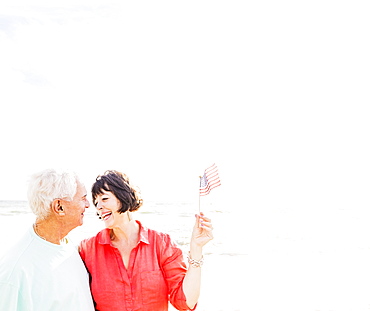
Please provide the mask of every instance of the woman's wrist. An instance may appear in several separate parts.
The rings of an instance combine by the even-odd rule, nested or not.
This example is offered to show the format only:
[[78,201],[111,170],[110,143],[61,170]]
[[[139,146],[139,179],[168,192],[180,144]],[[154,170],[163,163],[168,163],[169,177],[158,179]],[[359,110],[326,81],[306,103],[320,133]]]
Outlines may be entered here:
[[191,258],[191,259],[196,260],[200,260],[202,257],[202,247],[201,247],[197,245],[192,245],[192,243],[190,246],[190,250],[189,254]]
[[202,267],[204,260],[203,256],[198,260],[193,259],[190,254],[190,253],[189,251],[188,257],[188,261],[189,265],[195,268],[199,268]]

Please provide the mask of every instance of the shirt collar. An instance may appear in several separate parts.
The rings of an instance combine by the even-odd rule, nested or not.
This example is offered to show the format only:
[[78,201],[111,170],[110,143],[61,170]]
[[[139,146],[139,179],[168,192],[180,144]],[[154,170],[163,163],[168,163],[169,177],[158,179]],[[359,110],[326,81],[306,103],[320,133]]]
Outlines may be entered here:
[[[142,225],[141,222],[136,220],[136,221],[139,225],[140,229],[139,234],[139,243],[142,242],[146,244],[150,244],[149,239],[149,232],[148,228]],[[110,229],[106,228],[101,231],[100,232],[97,237],[99,244],[111,244],[110,235]]]

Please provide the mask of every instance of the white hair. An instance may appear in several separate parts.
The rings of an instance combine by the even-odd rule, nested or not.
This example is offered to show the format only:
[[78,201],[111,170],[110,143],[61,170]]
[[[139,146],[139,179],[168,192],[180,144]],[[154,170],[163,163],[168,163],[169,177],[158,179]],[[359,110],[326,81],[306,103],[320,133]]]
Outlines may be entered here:
[[52,202],[56,199],[62,199],[70,201],[72,200],[77,191],[77,184],[78,178],[75,173],[67,170],[46,169],[31,176],[28,189],[28,202],[31,209],[38,219],[45,219],[49,215]]

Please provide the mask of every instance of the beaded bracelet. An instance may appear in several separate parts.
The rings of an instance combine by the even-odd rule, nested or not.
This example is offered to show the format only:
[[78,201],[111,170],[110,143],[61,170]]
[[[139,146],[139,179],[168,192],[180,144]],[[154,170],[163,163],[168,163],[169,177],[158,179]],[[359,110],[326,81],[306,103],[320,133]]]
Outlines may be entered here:
[[195,268],[202,267],[204,261],[204,257],[202,256],[203,257],[199,260],[197,260],[191,259],[190,255],[190,251],[188,254],[188,261],[191,266]]

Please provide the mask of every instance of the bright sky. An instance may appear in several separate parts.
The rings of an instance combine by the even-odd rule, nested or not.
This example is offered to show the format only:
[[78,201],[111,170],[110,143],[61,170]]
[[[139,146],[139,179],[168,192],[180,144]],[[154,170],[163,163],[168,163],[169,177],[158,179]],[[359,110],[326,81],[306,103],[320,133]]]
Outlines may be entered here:
[[369,117],[369,19],[362,1],[311,1],[307,2],[277,1],[107,1],[32,1],[32,5],[13,0],[8,5],[0,4],[0,81],[1,123],[0,199],[25,199],[27,177],[32,173],[48,167],[68,167],[80,173],[88,188],[96,176],[108,169],[117,169],[127,173],[149,199],[192,200],[197,193],[198,177],[207,166],[217,162],[223,185],[216,190],[226,203],[235,206],[260,206],[271,204],[294,206],[351,202],[368,196],[370,183]]

